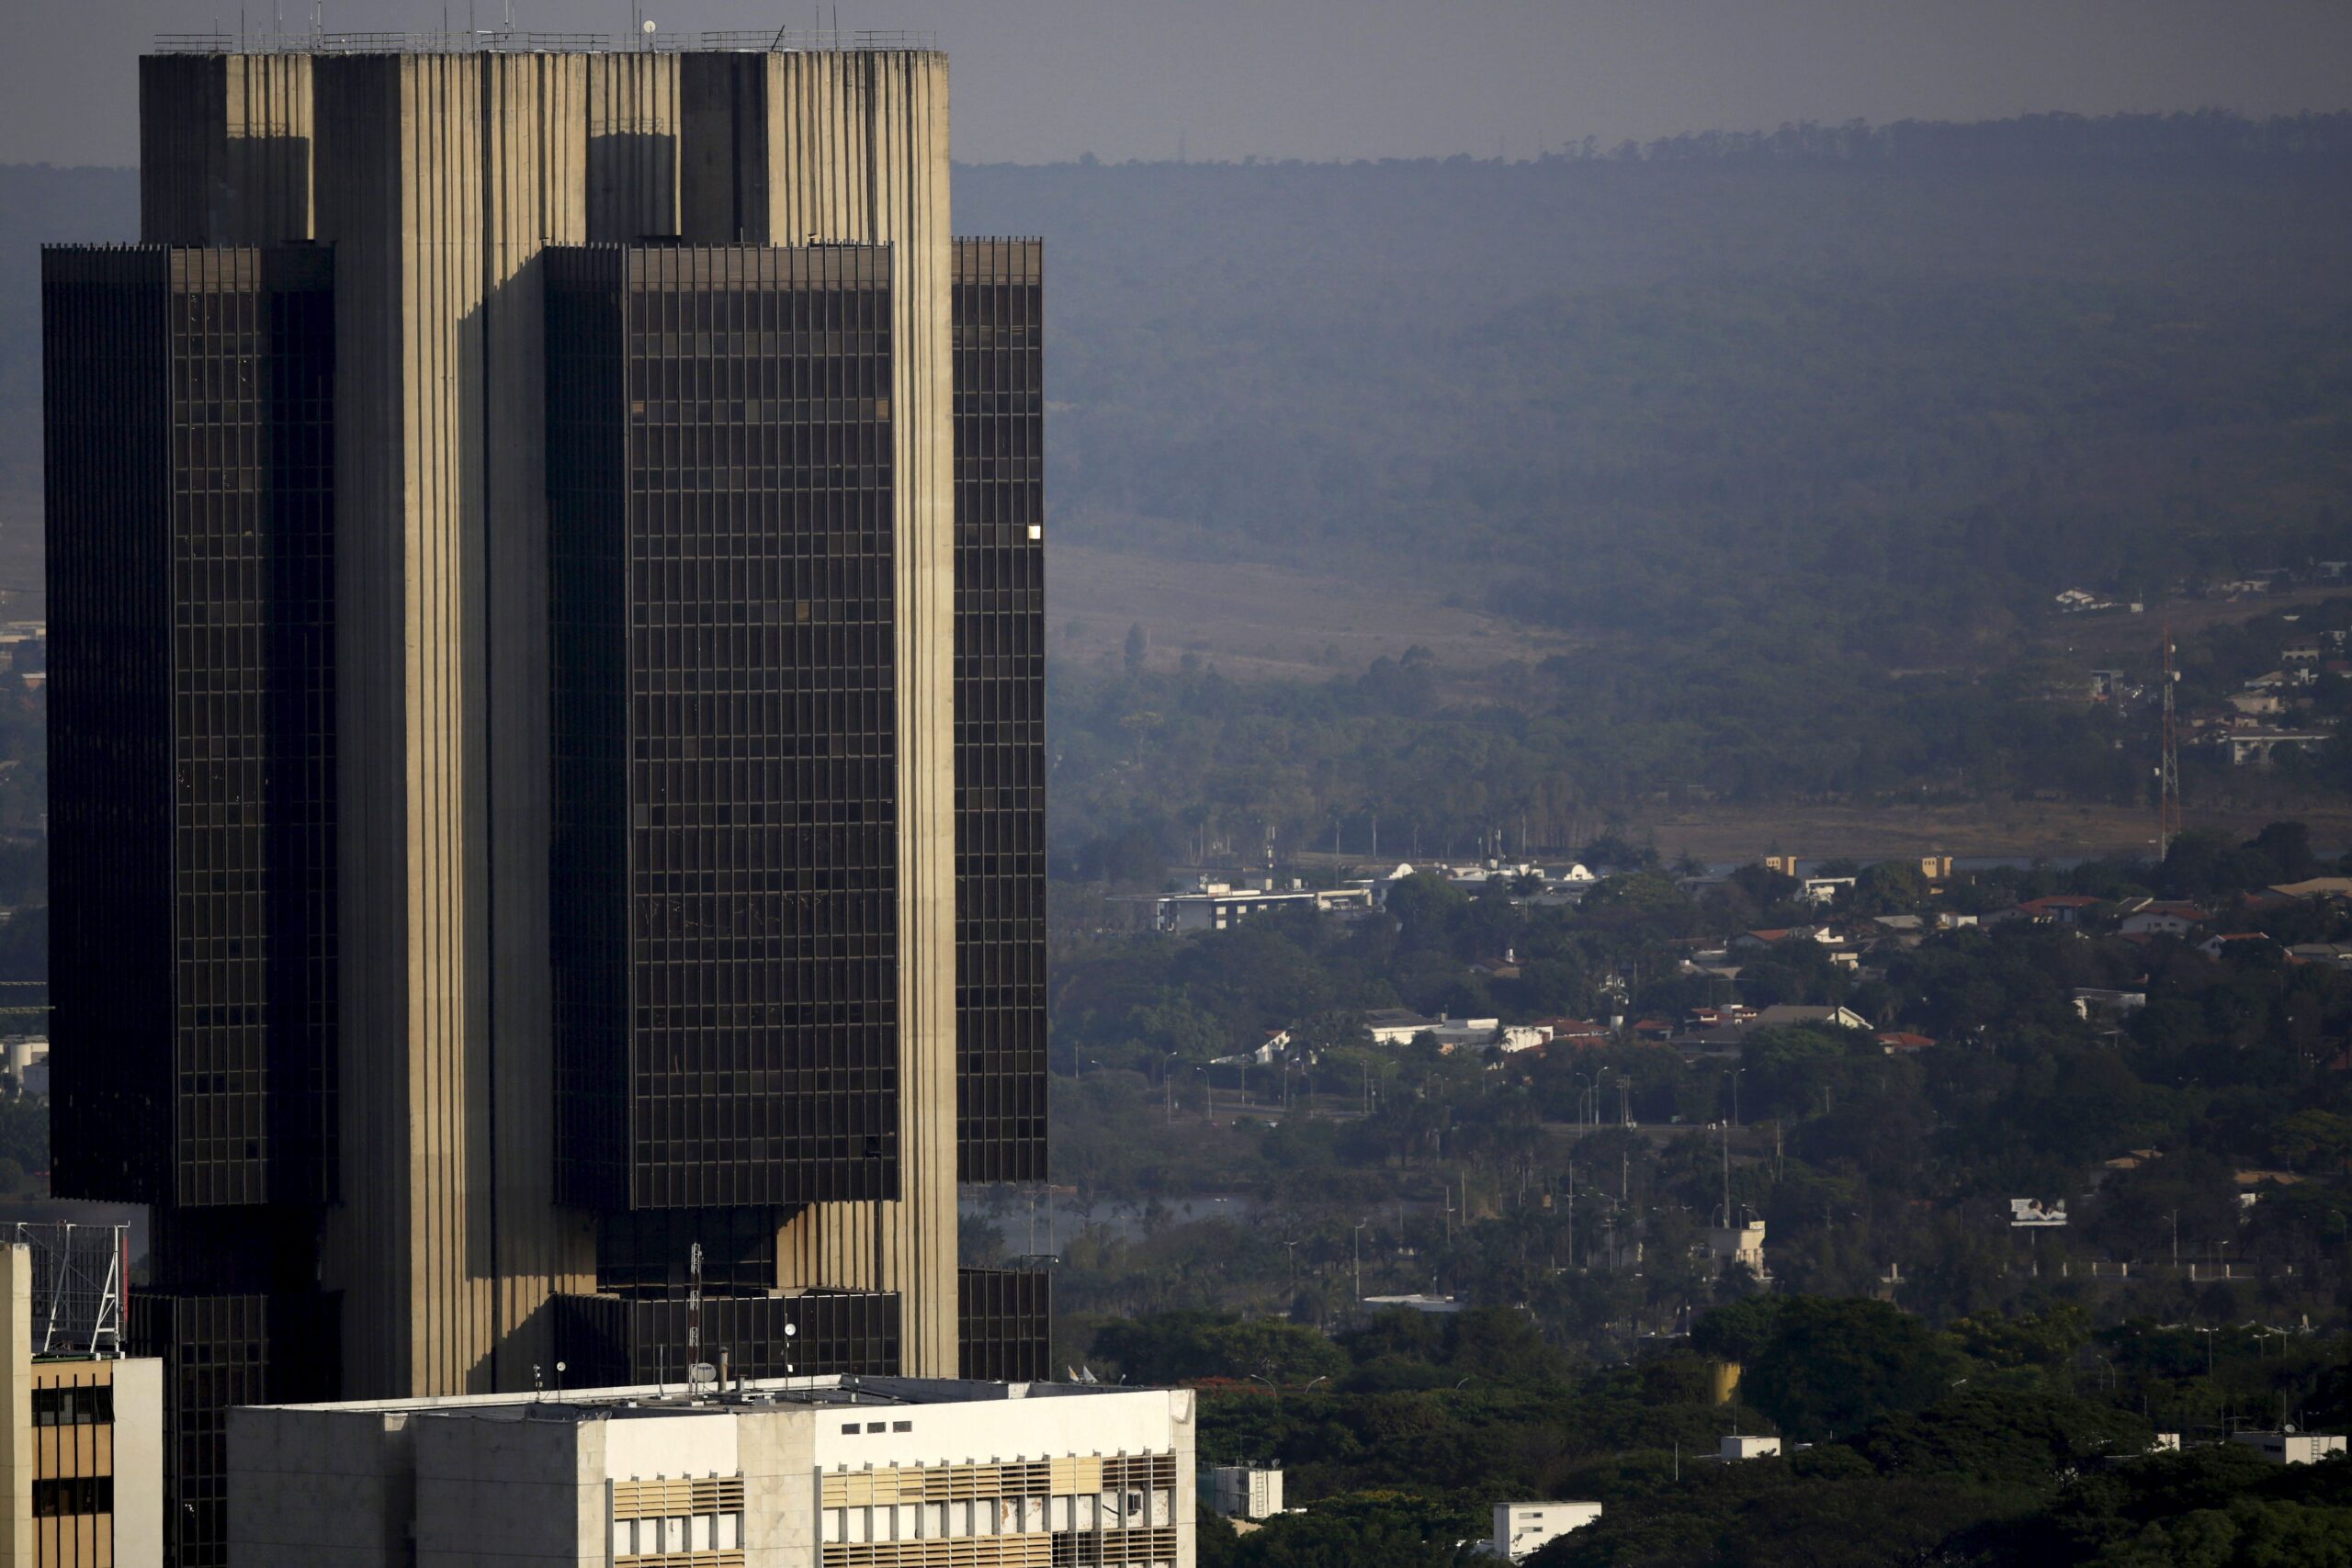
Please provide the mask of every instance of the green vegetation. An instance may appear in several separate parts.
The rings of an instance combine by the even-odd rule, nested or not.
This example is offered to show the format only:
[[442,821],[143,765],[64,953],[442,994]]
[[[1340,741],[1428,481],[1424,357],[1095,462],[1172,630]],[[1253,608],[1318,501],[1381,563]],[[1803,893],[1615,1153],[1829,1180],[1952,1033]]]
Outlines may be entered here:
[[[2261,890],[2332,871],[2286,822],[2243,840],[2190,833],[2164,860],[1990,871],[1932,892],[1913,865],[1831,867],[1856,878],[1827,908],[1797,903],[1793,880],[1754,865],[1689,892],[1658,868],[1623,870],[1572,908],[1532,907],[1504,882],[1476,895],[1425,876],[1399,885],[1373,917],[1264,916],[1190,938],[1107,936],[1066,918],[1057,961],[1056,1055],[1085,1074],[1058,1091],[1057,1165],[1097,1217],[1059,1247],[1060,1355],[1113,1377],[1199,1386],[1205,1458],[1280,1462],[1298,1514],[1239,1539],[1204,1520],[1204,1562],[1260,1565],[1454,1563],[1497,1500],[1564,1496],[1602,1502],[1604,1517],[1537,1558],[1544,1565],[2038,1563],[2099,1565],[2336,1563],[2352,1549],[2352,1463],[2277,1469],[2222,1441],[2235,1428],[2352,1425],[2345,1253],[2352,1235],[2352,973],[2287,945],[2352,941],[2352,908]],[[1941,1043],[1890,1055],[1871,1034],[1812,1026],[1754,1029],[1729,1056],[1632,1043],[1514,1054],[1370,1045],[1360,1020],[1380,1006],[1519,1021],[1561,1014],[1673,1018],[1732,997],[1683,962],[1736,932],[1823,923],[1863,932],[1863,962],[1847,969],[1806,940],[1742,952],[1739,999],[1838,1005]],[[1766,1221],[1772,1288],[1707,1260],[1705,1232],[1724,1205]],[[2124,899],[2198,899],[2214,918],[2188,939],[2120,934]],[[1934,916],[1981,916],[2058,893],[2092,899],[2076,930],[2022,919],[1935,931]],[[1311,1065],[1211,1066],[1273,1029],[1314,1045]],[[1450,1293],[1469,1305],[1453,1316],[1356,1311],[1357,1294]],[[1711,1456],[1727,1432],[1781,1435],[1785,1458],[1722,1465]],[[2066,1200],[2064,1229],[2011,1230],[2008,1199]],[[1872,916],[1919,914],[1920,934],[1867,946]],[[2269,935],[2215,960],[2194,945],[2205,929]],[[2121,1015],[2074,1006],[2078,987],[2144,996]],[[1713,1403],[1712,1366],[1741,1365],[1736,1404]],[[1185,1196],[1227,1191],[1230,1217],[1202,1217]],[[2183,1433],[2187,1452],[2147,1453],[2154,1431]],[[1594,860],[1640,863],[1639,850],[1592,845]]]
[[[2081,1308],[2061,1305],[2023,1318],[1957,1323],[1940,1333],[1879,1302],[1787,1296],[1725,1306],[1701,1317],[1689,1339],[1660,1343],[1631,1365],[1577,1371],[1543,1345],[1518,1312],[1475,1309],[1450,1318],[1380,1314],[1319,1347],[1332,1375],[1266,1377],[1250,1325],[1180,1313],[1107,1329],[1096,1343],[1134,1348],[1133,1374],[1199,1380],[1201,1450],[1207,1463],[1281,1462],[1289,1496],[1308,1508],[1237,1540],[1219,1520],[1202,1520],[1202,1562],[1262,1567],[1347,1562],[1369,1568],[1455,1562],[1456,1543],[1487,1534],[1487,1510],[1496,1501],[1568,1497],[1602,1503],[1603,1517],[1534,1559],[1544,1565],[2004,1564],[2334,1563],[2352,1548],[2352,1462],[2276,1469],[2242,1448],[2207,1445],[2151,1453],[2157,1430],[2175,1430],[2182,1410],[2212,1403],[2217,1381],[2293,1400],[2303,1422],[2339,1423],[2347,1416],[2343,1341],[2306,1340],[2256,1356],[2242,1344],[2222,1351],[2214,1378],[2179,1343],[2190,1336],[2135,1322],[2094,1330]],[[1717,1443],[1730,1433],[1783,1437],[1783,1457],[1722,1464]],[[1714,1363],[1734,1351],[1748,1361],[1735,1404],[1713,1402]],[[1821,1425],[1823,1391],[1842,1409],[1835,1427]],[[1182,1367],[1158,1358],[1176,1344],[1187,1346]]]
[[[1785,131],[1525,164],[974,168],[958,173],[959,220],[967,229],[1050,235],[1056,536],[1136,554],[1302,566],[1409,644],[1411,604],[1430,593],[1566,629],[1579,646],[1538,664],[1402,659],[1246,691],[1217,676],[1220,642],[1156,631],[1162,654],[1143,680],[1112,660],[1056,670],[1056,842],[1066,872],[1145,871],[1201,837],[1252,843],[1268,822],[1286,845],[1370,842],[1433,853],[1525,818],[1534,845],[1558,848],[1656,802],[1978,799],[2020,794],[2129,804],[2148,789],[2153,732],[2080,699],[2087,664],[2149,664],[2162,601],[2245,571],[2352,556],[2352,214],[2336,197],[2352,157],[2352,121],[2335,116],[2265,125],[2203,116]],[[2070,649],[2093,617],[2055,617],[2052,596],[2067,587],[2152,604],[2127,656]],[[2192,779],[2200,800],[2267,785],[2220,775]]]

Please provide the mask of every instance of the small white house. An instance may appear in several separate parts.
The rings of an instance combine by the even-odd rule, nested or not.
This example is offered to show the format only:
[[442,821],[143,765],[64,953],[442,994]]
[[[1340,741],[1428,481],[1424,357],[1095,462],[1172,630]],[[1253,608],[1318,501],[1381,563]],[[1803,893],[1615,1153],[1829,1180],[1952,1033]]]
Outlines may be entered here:
[[1726,1435],[1720,1441],[1719,1459],[1724,1462],[1737,1462],[1758,1459],[1781,1457],[1782,1453],[1781,1438],[1776,1437],[1735,1435]]
[[1493,1510],[1493,1536],[1481,1545],[1485,1552],[1515,1563],[1522,1561],[1559,1537],[1597,1521],[1602,1515],[1602,1505],[1597,1502],[1555,1501],[1496,1504]]
[[2257,1450],[2268,1462],[2284,1465],[2312,1463],[2346,1453],[2346,1439],[2343,1436],[2296,1432],[2290,1427],[2283,1431],[2244,1431],[2232,1434],[2232,1441]]
[[1758,1280],[1770,1280],[1764,1255],[1767,1226],[1763,1220],[1756,1219],[1727,1226],[1711,1227],[1709,1234],[1709,1254],[1718,1274],[1730,1267],[1743,1267]]
[[1283,1512],[1283,1472],[1278,1468],[1246,1466],[1217,1466],[1210,1470],[1212,1508],[1220,1516],[1255,1520],[1269,1518]]

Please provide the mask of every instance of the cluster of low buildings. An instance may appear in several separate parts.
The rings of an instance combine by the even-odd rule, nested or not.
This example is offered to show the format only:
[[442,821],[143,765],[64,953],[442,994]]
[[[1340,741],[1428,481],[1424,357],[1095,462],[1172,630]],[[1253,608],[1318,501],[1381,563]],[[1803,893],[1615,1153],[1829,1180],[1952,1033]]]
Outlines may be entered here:
[[[2280,647],[2277,666],[2245,679],[2216,700],[2184,709],[2177,716],[2179,741],[2185,748],[2205,748],[2237,766],[2267,766],[2283,751],[2298,751],[2334,738],[2336,719],[2321,712],[2319,687],[2328,681],[2352,678],[2352,653],[2345,629],[2328,629],[2292,637]],[[2143,706],[2160,694],[2162,687],[2133,680],[2119,669],[2095,669],[2086,673],[2086,694],[2092,702],[2124,708]]]
[[[2310,898],[2352,900],[2352,876],[2321,876],[2200,901],[2138,897],[2113,901],[2073,893],[2038,897],[1977,915],[1948,909],[1842,917],[1832,912],[1857,878],[1805,874],[1793,857],[1774,856],[1766,864],[1797,879],[1796,901],[1821,908],[1821,918],[1806,923],[1744,931],[1719,943],[1690,942],[1680,959],[1680,973],[1722,982],[1724,996],[1735,996],[1747,965],[1795,946],[1816,952],[1828,964],[1868,979],[1885,958],[1946,931],[2019,922],[2077,931],[2098,929],[2140,943],[2168,937],[2187,941],[2217,961],[2246,948],[2277,947],[2286,962],[2352,968],[2352,943],[2310,942],[2282,945],[2257,928],[2266,914]],[[1545,1017],[1515,1021],[1498,1015],[1425,1014],[1405,1008],[1373,1009],[1361,1019],[1370,1043],[1395,1048],[1426,1041],[1443,1052],[1546,1053],[1639,1042],[1673,1046],[1695,1055],[1735,1055],[1758,1030],[1779,1028],[1839,1029],[1868,1033],[1891,1055],[1937,1045],[1932,1036],[1889,1027],[1843,1005],[1752,1005],[1729,999],[1670,1016]],[[1395,875],[1336,889],[1261,890],[1250,897],[1261,903],[1316,900],[1318,908],[1346,912],[1381,908],[1391,886],[1413,869],[1400,866]],[[2083,987],[2071,998],[2077,1013],[2086,1021],[2114,1022],[2146,1004],[2144,990]],[[1306,1055],[1287,1030],[1271,1032],[1255,1047],[1217,1059],[1220,1066],[1277,1066]],[[1517,953],[1508,950],[1466,966],[1479,979],[1509,982],[1521,975]],[[1951,856],[1928,856],[1918,862],[1926,887],[1938,892],[1954,874]],[[1538,897],[1535,867],[1498,864],[1488,874],[1513,876],[1520,902]],[[1681,877],[1683,889],[1699,895],[1729,880],[1717,874]],[[1602,976],[1602,995],[1622,999],[1627,989],[1617,976]],[[1166,895],[1163,905],[1227,894]],[[1237,894],[1234,919],[1245,911]]]
[[1143,907],[1151,930],[1172,933],[1227,929],[1248,917],[1287,909],[1306,908],[1343,917],[1364,914],[1385,907],[1391,890],[1416,875],[1433,875],[1447,885],[1476,892],[1498,884],[1510,887],[1515,903],[1552,908],[1577,902],[1600,878],[1581,863],[1553,865],[1493,859],[1468,863],[1397,863],[1374,874],[1323,887],[1310,886],[1305,879],[1268,874],[1238,877],[1200,874],[1190,886],[1170,892],[1122,898],[1119,902]]

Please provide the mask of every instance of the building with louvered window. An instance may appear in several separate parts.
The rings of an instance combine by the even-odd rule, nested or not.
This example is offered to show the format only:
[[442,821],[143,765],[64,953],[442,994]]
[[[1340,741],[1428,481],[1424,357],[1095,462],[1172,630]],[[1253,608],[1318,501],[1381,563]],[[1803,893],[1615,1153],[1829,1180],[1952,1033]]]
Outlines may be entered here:
[[236,1409],[229,1421],[230,1561],[239,1568],[321,1568],[380,1562],[410,1542],[418,1560],[712,1568],[1192,1568],[1194,1559],[1193,1393],[1190,1391],[861,1377],[732,1382],[689,1390],[673,1383],[577,1393]]

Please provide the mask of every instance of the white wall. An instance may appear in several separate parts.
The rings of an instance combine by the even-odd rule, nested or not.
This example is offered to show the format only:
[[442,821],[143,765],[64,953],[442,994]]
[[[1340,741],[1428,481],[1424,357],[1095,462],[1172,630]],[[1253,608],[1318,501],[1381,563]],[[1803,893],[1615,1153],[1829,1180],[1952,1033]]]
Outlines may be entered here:
[[741,1470],[737,1415],[727,1410],[701,1416],[666,1414],[639,1416],[615,1415],[605,1422],[605,1474],[614,1479],[732,1476]]
[[161,1568],[163,1558],[163,1427],[162,1361],[141,1358],[118,1360],[112,1366],[114,1414],[113,1443],[115,1562],[119,1568]]
[[[1171,1402],[1182,1400],[1189,1416],[1189,1391],[1141,1391],[937,1405],[821,1407],[815,1415],[815,1460],[820,1470],[1007,1461],[1060,1456],[1172,1451]],[[885,1431],[872,1434],[864,1429],[878,1420]],[[907,1433],[891,1430],[899,1421],[910,1424]],[[860,1429],[854,1437],[842,1429],[854,1422]]]

